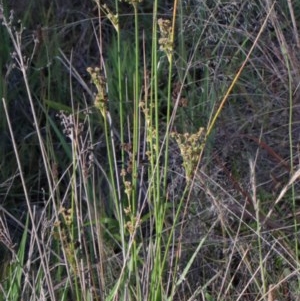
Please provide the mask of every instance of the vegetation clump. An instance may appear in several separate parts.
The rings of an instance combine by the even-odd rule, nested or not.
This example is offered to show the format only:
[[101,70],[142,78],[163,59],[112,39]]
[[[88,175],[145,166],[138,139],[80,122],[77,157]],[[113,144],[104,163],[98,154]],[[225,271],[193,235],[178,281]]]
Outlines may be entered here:
[[282,0],[273,3],[263,0],[247,1],[110,1],[89,0],[79,1],[1,1],[0,6],[0,97],[0,254],[0,300],[223,300],[299,300],[298,196],[299,192],[299,58],[300,47],[299,28],[300,7],[298,3]]

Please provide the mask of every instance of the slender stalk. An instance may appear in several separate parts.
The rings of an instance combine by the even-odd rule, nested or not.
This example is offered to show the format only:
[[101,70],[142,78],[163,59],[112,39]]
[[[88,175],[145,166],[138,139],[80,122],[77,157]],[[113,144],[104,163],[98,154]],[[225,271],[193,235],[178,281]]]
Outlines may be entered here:
[[139,135],[140,123],[139,115],[140,109],[139,103],[140,97],[140,77],[139,72],[140,74],[139,65],[139,33],[138,10],[138,4],[135,2],[133,2],[134,11],[135,27],[135,64],[134,87],[133,113],[133,156],[132,161],[133,165],[132,172],[132,185],[133,189],[132,194],[132,200],[131,205],[133,214],[137,213],[136,212],[136,207],[138,183],[137,181],[138,177],[138,167],[140,159],[140,139]]
[[226,92],[217,110],[209,124],[207,128],[206,137],[207,138],[208,138],[212,131],[216,122],[216,121],[220,114],[225,104],[235,85],[250,58],[251,55],[257,44],[257,43],[267,24],[267,22],[273,10],[275,3],[273,3],[255,39],[246,57],[241,66],[234,77],[233,81],[232,82]]
[[19,155],[18,150],[13,131],[8,111],[6,104],[6,101],[2,98],[3,105],[6,117],[11,138],[16,159],[19,171],[25,198],[30,219],[32,226],[32,233],[34,236],[37,246],[41,260],[41,265],[42,265],[48,287],[49,292],[51,300],[55,300],[52,280],[50,276],[49,269],[45,251],[42,247],[38,238],[38,233],[36,228],[34,216],[31,207],[29,195],[25,179],[21,161]]
[[[289,140],[290,162],[290,170],[293,174],[294,170],[294,159],[293,161],[294,155],[293,148],[294,142],[292,132],[293,134],[293,107],[294,109],[293,103],[294,95],[292,86],[293,80],[291,72],[289,59],[287,53],[284,42],[282,45],[282,50],[284,57],[288,73],[288,77],[289,99],[289,117],[288,132]],[[295,235],[297,235],[299,227],[298,226],[297,215],[295,214],[297,211],[296,194],[295,187],[294,183],[292,183],[291,188],[291,192],[292,204],[294,216],[294,231]],[[297,257],[299,254],[299,246],[297,238],[295,236],[295,253]],[[298,269],[300,265],[298,261]],[[299,284],[300,286],[300,281]]]

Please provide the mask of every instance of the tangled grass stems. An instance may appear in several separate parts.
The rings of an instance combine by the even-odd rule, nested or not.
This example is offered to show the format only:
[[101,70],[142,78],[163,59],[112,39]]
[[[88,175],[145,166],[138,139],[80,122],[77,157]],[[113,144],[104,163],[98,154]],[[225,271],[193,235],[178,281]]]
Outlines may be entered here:
[[[68,70],[70,103],[59,104],[60,99],[40,101],[37,107],[32,93],[35,89],[23,57],[26,47],[21,50],[22,37],[8,34],[19,50],[13,59],[24,65],[25,72],[21,72],[30,103],[28,116],[33,119],[45,181],[40,181],[45,192],[40,209],[31,203],[35,185],[24,176],[24,159],[16,133],[17,128],[5,97],[3,103],[26,202],[25,207],[29,214],[29,224],[20,221],[24,241],[16,243],[20,253],[25,255],[23,265],[12,267],[16,276],[1,286],[6,298],[14,289],[15,297],[58,300],[221,300],[275,299],[276,293],[287,299],[287,288],[297,296],[298,244],[290,240],[291,235],[297,238],[297,197],[299,171],[294,171],[295,141],[293,116],[296,112],[293,102],[294,74],[293,58],[276,18],[278,10],[268,7],[258,28],[242,27],[240,15],[245,7],[250,11],[251,7],[244,3],[219,3],[212,7],[208,3],[200,8],[195,5],[192,10],[187,4],[174,2],[172,15],[160,12],[159,0],[151,5],[152,37],[145,35],[142,21],[148,8],[139,2],[103,4],[95,0],[96,6],[90,11],[97,15],[98,24],[93,18],[93,34],[98,46],[97,67],[88,68],[92,81],[91,85],[75,68],[73,54],[68,58],[68,50],[58,50],[60,63]],[[272,76],[276,76],[278,60],[270,60],[277,52],[268,53],[268,59],[274,63],[267,67],[260,65],[267,52],[263,48],[269,15],[275,31],[270,36],[282,46],[287,77],[284,88],[289,100],[289,161],[291,174],[278,181],[282,184],[279,190],[270,192],[265,183],[267,167],[262,169],[262,149],[281,164],[279,148],[270,145],[271,138],[264,140],[272,132],[266,123],[256,123],[257,119],[267,118],[273,111],[256,111],[255,97],[260,93],[251,91],[252,84],[263,91],[264,105],[269,106],[266,91],[272,91],[264,72],[273,72]],[[293,227],[288,218],[282,221],[280,229],[269,227],[274,218],[280,218],[278,210],[292,213]],[[245,154],[248,163],[254,152],[252,142],[256,143],[255,162],[249,170],[243,156],[234,152],[234,148]],[[58,114],[62,125],[58,126],[49,107],[57,110],[66,109]],[[1,209],[3,216],[13,224],[12,213]],[[72,89],[75,83],[84,90],[84,96]],[[258,0],[252,7],[264,8],[266,4]],[[229,77],[216,82],[222,71]],[[295,32],[296,18],[292,18],[291,32]],[[225,119],[233,116],[230,110],[238,114],[227,124]],[[229,51],[232,58],[231,63],[225,63]],[[132,30],[133,35],[125,35],[127,26]],[[107,35],[108,30],[116,42],[111,42]],[[225,174],[227,183],[218,177]],[[251,109],[246,115],[244,104]],[[124,54],[131,48],[133,55]],[[20,283],[24,283],[23,291],[19,290]],[[292,198],[292,208],[287,207]],[[123,57],[132,59],[122,62]],[[290,14],[295,14],[289,5]],[[207,61],[217,59],[213,64]],[[241,130],[251,130],[251,134]]]

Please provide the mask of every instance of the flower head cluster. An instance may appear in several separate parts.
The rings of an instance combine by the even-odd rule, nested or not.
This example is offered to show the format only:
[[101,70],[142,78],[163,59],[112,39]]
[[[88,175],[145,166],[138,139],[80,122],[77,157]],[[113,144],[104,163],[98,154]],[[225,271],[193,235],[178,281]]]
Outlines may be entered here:
[[105,77],[102,75],[101,71],[99,67],[94,68],[89,67],[87,70],[91,77],[91,81],[95,86],[97,90],[95,97],[94,103],[96,108],[100,111],[103,117],[106,118],[107,107],[108,95],[107,97],[106,81]]
[[174,132],[171,134],[175,139],[177,143],[180,150],[183,161],[183,166],[185,170],[186,179],[188,183],[192,178],[199,161],[201,153],[205,144],[205,130],[201,126],[197,133],[192,134],[188,133],[182,134]]
[[158,18],[158,23],[160,31],[160,36],[161,36],[158,42],[160,46],[160,50],[164,51],[166,54],[168,58],[169,62],[170,62],[173,49],[172,29],[172,22],[169,20],[160,18],[159,20]]

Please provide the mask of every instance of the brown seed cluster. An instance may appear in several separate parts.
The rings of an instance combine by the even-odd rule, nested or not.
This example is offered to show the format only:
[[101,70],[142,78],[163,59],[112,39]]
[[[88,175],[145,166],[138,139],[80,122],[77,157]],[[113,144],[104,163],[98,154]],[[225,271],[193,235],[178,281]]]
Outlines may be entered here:
[[205,130],[201,127],[198,132],[193,134],[187,133],[182,134],[174,132],[171,135],[176,141],[179,147],[183,161],[183,166],[185,170],[186,178],[187,182],[189,183],[193,177],[200,158],[201,153],[203,149],[205,141]]
[[158,42],[160,46],[160,50],[166,53],[166,54],[170,63],[171,59],[171,57],[173,50],[172,28],[172,22],[169,20],[160,18],[159,20],[158,18],[158,23],[160,31],[160,36],[161,36]]

